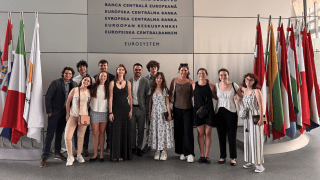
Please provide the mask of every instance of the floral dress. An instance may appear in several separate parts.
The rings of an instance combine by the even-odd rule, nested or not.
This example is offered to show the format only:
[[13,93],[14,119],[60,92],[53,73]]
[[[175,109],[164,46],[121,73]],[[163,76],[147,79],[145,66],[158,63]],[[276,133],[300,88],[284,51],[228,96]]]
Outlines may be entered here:
[[156,149],[161,150],[164,148],[171,148],[173,147],[172,134],[172,130],[171,123],[166,121],[163,115],[164,112],[167,112],[166,99],[167,96],[169,96],[167,92],[164,89],[163,93],[154,93],[152,97],[152,102],[153,100],[152,106],[150,124],[150,128],[149,141],[151,144],[152,149]]

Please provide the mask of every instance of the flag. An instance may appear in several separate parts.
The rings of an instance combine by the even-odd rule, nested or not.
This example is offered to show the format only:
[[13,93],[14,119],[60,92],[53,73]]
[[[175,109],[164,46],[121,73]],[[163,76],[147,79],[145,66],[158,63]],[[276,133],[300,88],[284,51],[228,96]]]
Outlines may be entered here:
[[40,55],[39,32],[39,27],[38,18],[36,18],[32,44],[29,65],[29,69],[27,79],[28,79],[27,84],[26,96],[25,103],[24,112],[23,116],[26,121],[28,125],[28,130],[27,137],[34,139],[39,143],[41,142],[41,130],[44,126],[44,121],[43,98],[42,81],[41,64]]
[[24,44],[24,31],[23,33],[24,25],[21,19],[20,24],[19,33],[17,46],[16,51],[14,58],[14,62],[9,86],[8,87],[7,98],[4,109],[2,120],[0,127],[12,128],[12,133],[11,142],[15,144],[19,141],[20,137],[24,136],[27,132],[27,124],[23,117],[24,104],[25,100],[26,81],[25,68],[25,56],[26,54]]
[[[284,118],[286,133],[290,138],[293,138],[295,134],[296,130],[295,124],[296,120],[291,90],[290,71],[288,67],[288,56],[287,45],[284,31],[283,24],[278,29],[280,35],[279,40],[279,44],[278,57],[280,57],[281,63],[280,69],[281,77],[281,93],[283,109]],[[295,127],[291,127],[291,121],[294,126]]]
[[269,29],[271,30],[270,35],[270,47],[269,51],[268,74],[267,78],[269,91],[268,96],[268,118],[271,123],[272,121],[272,127],[273,139],[277,139],[281,137],[285,136],[285,130],[283,114],[283,109],[282,105],[281,98],[280,79],[278,69],[277,58],[275,42],[273,27],[272,23]]
[[307,43],[309,47],[308,49],[309,51],[309,58],[307,59],[305,58],[306,63],[305,64],[306,66],[307,82],[309,94],[309,99],[311,114],[311,126],[310,126],[305,130],[309,131],[317,127],[319,127],[320,105],[320,96],[319,85],[318,85],[316,73],[314,61],[314,56],[312,43],[310,31],[307,34],[308,40],[307,38]]
[[[2,118],[5,102],[6,100],[7,88],[9,80],[8,74],[9,76],[11,73],[11,63],[13,58],[12,51],[12,29],[13,27],[10,19],[8,19],[6,33],[3,53],[1,66],[0,81],[0,124]],[[11,134],[9,129],[7,128],[1,128],[0,126],[0,136],[5,137],[10,140],[11,140]]]
[[[263,114],[264,116],[267,105],[267,97],[266,84],[265,69],[265,65],[263,49],[263,45],[261,27],[260,23],[259,21],[257,28],[256,26],[257,32],[257,36],[255,48],[255,52],[254,54],[255,56],[254,73],[258,78],[259,84],[258,84],[261,89],[260,89],[262,94],[263,100]],[[265,132],[270,138],[270,131],[268,122],[265,126]]]
[[[302,134],[306,128],[310,126],[310,110],[308,93],[306,77],[305,69],[304,52],[303,41],[302,39],[303,31],[300,32],[300,27],[298,26],[296,31],[297,31],[297,41],[296,45],[297,49],[297,58],[298,64],[299,78],[296,80],[299,80],[299,85],[298,83],[299,88],[299,92],[298,96],[300,104],[301,110],[298,114],[297,117],[297,127],[300,131]],[[302,122],[300,122],[300,117],[302,120]]]

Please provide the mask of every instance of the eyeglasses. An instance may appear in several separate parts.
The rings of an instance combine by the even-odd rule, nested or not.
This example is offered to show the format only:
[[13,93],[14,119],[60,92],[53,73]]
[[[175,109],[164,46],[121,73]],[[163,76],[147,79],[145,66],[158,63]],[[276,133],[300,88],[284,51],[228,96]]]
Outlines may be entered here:
[[251,82],[256,81],[253,79],[245,78],[245,80]]
[[188,63],[180,63],[180,67],[187,67],[188,65]]

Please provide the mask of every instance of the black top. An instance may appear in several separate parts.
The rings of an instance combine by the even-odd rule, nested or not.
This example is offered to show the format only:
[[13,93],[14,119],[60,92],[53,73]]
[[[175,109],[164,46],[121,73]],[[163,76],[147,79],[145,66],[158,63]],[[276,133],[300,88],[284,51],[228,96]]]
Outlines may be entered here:
[[215,126],[211,123],[213,123],[213,119],[215,115],[214,110],[212,97],[212,93],[208,82],[206,85],[202,86],[198,84],[198,82],[195,83],[194,96],[194,117],[196,121],[200,119],[200,118],[196,116],[196,113],[198,109],[202,106],[206,106],[209,112],[203,119],[209,120],[211,122],[208,124],[206,125]]

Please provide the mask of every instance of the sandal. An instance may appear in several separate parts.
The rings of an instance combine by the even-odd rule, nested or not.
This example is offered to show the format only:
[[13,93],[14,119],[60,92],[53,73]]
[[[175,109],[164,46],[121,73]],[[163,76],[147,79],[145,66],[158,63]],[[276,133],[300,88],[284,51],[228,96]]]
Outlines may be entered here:
[[206,159],[204,157],[200,157],[198,161],[200,163],[204,163],[204,159]]
[[218,163],[220,164],[224,164],[226,160],[224,159],[226,158],[220,158],[224,160],[222,161],[219,160]]
[[210,160],[209,157],[205,157],[204,159],[204,163],[209,164],[212,162]]
[[234,160],[236,162],[234,163],[231,162],[231,163],[232,166],[236,166],[237,161],[235,160],[237,159],[233,159],[230,161]]

